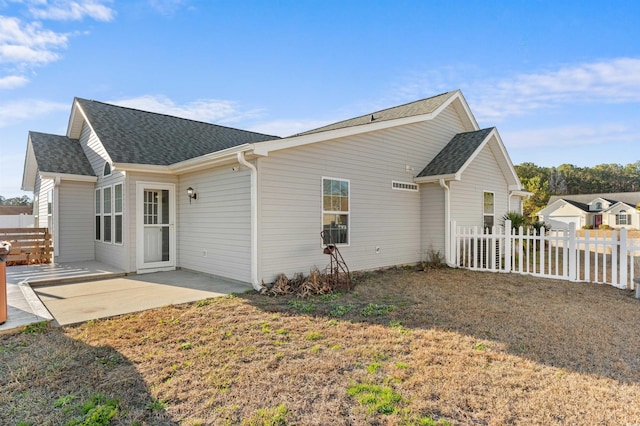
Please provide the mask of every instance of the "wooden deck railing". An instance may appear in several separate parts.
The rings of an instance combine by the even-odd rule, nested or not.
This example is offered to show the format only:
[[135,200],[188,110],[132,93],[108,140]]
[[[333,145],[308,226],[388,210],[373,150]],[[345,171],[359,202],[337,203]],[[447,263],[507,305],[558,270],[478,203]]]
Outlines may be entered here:
[[7,266],[20,265],[51,263],[53,255],[52,237],[47,228],[0,228],[0,241],[8,241],[11,245],[11,250],[7,259]]

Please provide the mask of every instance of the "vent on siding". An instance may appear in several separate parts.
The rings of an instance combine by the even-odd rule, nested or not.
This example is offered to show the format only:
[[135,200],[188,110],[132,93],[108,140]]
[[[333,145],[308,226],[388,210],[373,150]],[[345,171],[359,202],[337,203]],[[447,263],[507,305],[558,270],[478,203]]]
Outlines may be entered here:
[[392,181],[392,187],[393,189],[410,191],[418,191],[418,185],[414,183],[408,182]]

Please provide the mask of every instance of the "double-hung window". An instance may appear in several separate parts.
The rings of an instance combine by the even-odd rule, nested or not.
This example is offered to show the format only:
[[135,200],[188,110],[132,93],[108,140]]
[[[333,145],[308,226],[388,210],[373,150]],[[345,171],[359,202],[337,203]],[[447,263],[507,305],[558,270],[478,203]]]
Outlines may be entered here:
[[486,190],[483,194],[483,228],[492,228],[495,222],[494,218],[495,214],[495,207],[494,202],[495,194],[492,192],[486,192]]
[[631,215],[626,214],[626,210],[620,210],[620,211],[616,216],[616,225],[631,225]]
[[103,190],[103,241],[108,243],[112,242],[112,210],[111,187],[104,187]]
[[323,195],[322,202],[322,224],[323,230],[329,232],[335,244],[349,244],[350,216],[350,186],[348,180],[329,178],[322,178]]

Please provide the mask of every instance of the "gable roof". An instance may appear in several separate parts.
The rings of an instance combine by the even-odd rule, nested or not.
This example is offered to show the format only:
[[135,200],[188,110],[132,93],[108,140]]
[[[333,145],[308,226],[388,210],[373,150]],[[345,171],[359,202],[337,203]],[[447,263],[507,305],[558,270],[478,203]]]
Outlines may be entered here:
[[442,105],[459,91],[450,91],[432,97],[393,107],[330,124],[322,127],[299,133],[292,136],[299,136],[356,126],[360,126],[375,123],[402,118],[432,113]]
[[78,141],[67,137],[30,131],[29,134],[29,139],[32,146],[39,171],[48,173],[92,176],[96,176]]
[[584,211],[589,212],[589,205],[587,204],[572,200],[566,199],[561,199],[567,203],[572,205]]
[[116,163],[146,164],[153,165],[169,165],[247,143],[252,143],[276,139],[279,137],[161,114],[154,113],[75,97],[75,104],[79,105],[82,112],[105,148],[111,160]]
[[556,210],[554,206],[568,205],[578,210],[575,212],[583,217],[589,213],[589,208],[587,204],[561,198],[557,198],[556,200],[550,203],[542,209],[537,212],[536,215],[543,216],[553,212]]
[[452,139],[431,161],[418,175],[418,178],[422,177],[444,175],[450,175],[458,173],[465,164],[477,150],[494,128],[488,128],[481,130],[456,134]]

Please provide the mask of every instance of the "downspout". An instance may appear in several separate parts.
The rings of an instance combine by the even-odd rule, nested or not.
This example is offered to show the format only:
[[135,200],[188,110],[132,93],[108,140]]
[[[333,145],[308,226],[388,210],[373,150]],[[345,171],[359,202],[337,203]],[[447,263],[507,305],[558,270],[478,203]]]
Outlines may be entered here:
[[450,219],[450,188],[442,177],[439,181],[440,186],[444,191],[445,201],[444,199],[445,219],[445,260],[448,266],[452,267],[454,266],[451,261],[451,257],[450,248],[451,244],[450,237],[450,230],[451,226]]
[[250,224],[251,242],[251,284],[255,290],[261,290],[261,284],[258,279],[258,237],[257,233],[258,223],[258,205],[257,170],[255,166],[247,161],[243,151],[237,153],[237,159],[240,164],[250,170],[250,200],[251,217]]

